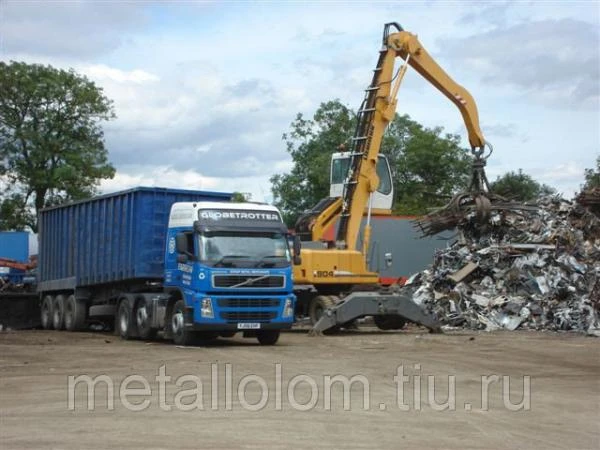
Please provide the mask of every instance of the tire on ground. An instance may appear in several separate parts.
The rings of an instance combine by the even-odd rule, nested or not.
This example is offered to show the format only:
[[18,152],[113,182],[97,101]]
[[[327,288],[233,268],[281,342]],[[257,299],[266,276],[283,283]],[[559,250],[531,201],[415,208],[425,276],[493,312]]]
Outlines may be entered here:
[[54,298],[50,295],[45,295],[42,301],[41,308],[41,324],[43,329],[48,330],[53,329],[53,304]]
[[65,305],[66,299],[64,295],[60,294],[54,298],[53,303],[53,328],[56,330],[60,330],[64,329],[64,317]]
[[275,345],[280,337],[280,330],[261,330],[257,332],[257,339],[260,345]]
[[335,306],[335,302],[331,296],[320,295],[315,297],[310,301],[309,310],[309,315],[311,323],[313,326],[317,323],[324,311]]
[[80,331],[85,329],[87,312],[87,306],[85,301],[77,300],[74,295],[69,295],[66,300],[64,311],[64,319],[65,329],[69,331]]
[[171,333],[174,343],[183,346],[192,345],[196,339],[196,334],[191,330],[185,328],[185,320],[186,308],[184,300],[180,299],[175,304],[172,311],[170,323]]
[[136,303],[134,312],[135,322],[137,327],[137,331],[140,338],[146,340],[151,340],[155,338],[157,333],[156,329],[151,328],[151,317],[148,305],[145,298],[141,297]]
[[129,299],[124,298],[120,301],[115,322],[115,330],[120,337],[125,340],[131,339],[134,334],[133,331],[134,324],[131,315],[131,309]]

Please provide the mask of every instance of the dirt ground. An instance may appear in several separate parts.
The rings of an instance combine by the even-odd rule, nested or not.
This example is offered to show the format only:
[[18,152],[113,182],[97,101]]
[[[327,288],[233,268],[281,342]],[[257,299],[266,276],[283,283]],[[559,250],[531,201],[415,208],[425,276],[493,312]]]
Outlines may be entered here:
[[[314,339],[301,332],[286,332],[276,347],[260,347],[254,339],[225,339],[197,347],[177,347],[167,342],[122,341],[111,334],[34,331],[0,332],[0,449],[51,448],[146,448],[411,448],[569,448],[600,449],[600,340],[577,335],[532,332],[424,334],[420,331],[396,332],[363,331]],[[349,392],[344,392],[342,381],[331,382],[337,374],[348,378]],[[88,388],[80,374],[97,383],[88,400]],[[491,377],[484,395],[482,376]],[[440,405],[454,397],[444,410]]]

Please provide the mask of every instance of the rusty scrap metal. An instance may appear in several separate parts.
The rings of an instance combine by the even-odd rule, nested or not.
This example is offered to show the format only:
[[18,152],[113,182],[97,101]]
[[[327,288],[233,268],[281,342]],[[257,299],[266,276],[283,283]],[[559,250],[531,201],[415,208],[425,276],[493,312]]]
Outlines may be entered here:
[[508,329],[530,329],[564,331],[570,330],[600,336],[600,226],[600,218],[582,210],[581,205],[556,197],[547,197],[539,200],[534,209],[517,211],[507,210],[492,211],[483,229],[468,220],[458,227],[461,239],[448,248],[437,252],[431,267],[411,277],[404,287],[417,303],[436,315],[446,327],[460,327],[479,330]]

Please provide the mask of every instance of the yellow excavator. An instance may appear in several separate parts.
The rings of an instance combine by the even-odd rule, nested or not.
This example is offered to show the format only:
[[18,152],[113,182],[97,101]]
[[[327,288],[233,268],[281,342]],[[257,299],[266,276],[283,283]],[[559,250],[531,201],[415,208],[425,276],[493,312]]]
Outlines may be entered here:
[[[482,220],[489,212],[492,198],[484,171],[486,142],[480,129],[477,109],[474,99],[468,91],[451,79],[426,51],[415,35],[403,30],[397,23],[389,23],[384,26],[383,44],[372,79],[358,113],[356,130],[347,151],[334,154],[331,170],[332,194],[300,217],[296,225],[296,233],[303,240],[299,264],[294,267],[294,278],[299,306],[309,317],[316,333],[347,324],[360,317],[373,316],[377,326],[382,329],[401,329],[406,320],[421,324],[433,331],[439,331],[438,321],[400,291],[378,286],[379,276],[368,268],[371,215],[375,212],[389,214],[392,208],[393,194],[389,164],[379,150],[387,126],[395,117],[398,91],[408,66],[413,68],[457,106],[463,117],[474,159],[472,184],[469,193],[455,197],[449,208],[473,208]],[[335,239],[327,239],[324,234],[337,223]],[[362,232],[362,245],[358,244],[363,218],[366,213],[366,223]],[[396,71],[395,64],[400,57],[405,63]],[[449,220],[443,223],[449,229],[453,226]]]

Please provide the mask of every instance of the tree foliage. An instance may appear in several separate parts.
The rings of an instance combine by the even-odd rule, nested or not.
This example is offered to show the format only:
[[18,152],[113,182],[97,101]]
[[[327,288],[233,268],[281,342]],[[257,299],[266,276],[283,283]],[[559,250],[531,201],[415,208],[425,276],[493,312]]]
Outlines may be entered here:
[[[430,208],[444,204],[447,198],[467,183],[470,164],[468,151],[460,147],[460,139],[457,135],[443,134],[443,128],[429,129],[410,119],[408,115],[396,116],[385,133],[380,152],[388,156],[393,177],[396,194],[395,212],[403,214],[418,214],[426,212]],[[313,206],[321,199],[329,195],[329,179],[330,157],[343,143],[348,149],[356,124],[356,113],[337,100],[321,103],[311,120],[299,113],[283,137],[288,153],[292,156],[293,166],[289,174],[275,174],[271,179],[275,204],[281,209],[288,224],[292,225],[299,214]]]
[[113,178],[115,170],[109,162],[102,129],[100,123],[115,117],[112,103],[94,83],[73,71],[60,70],[49,66],[16,62],[6,63],[0,62],[0,214],[0,227],[7,229],[23,229],[28,227],[37,232],[37,218],[40,209],[72,200],[86,198],[94,194],[100,179]]
[[242,203],[251,201],[252,195],[250,194],[252,193],[235,191],[232,195],[231,199],[233,202],[237,202]]
[[340,102],[336,100],[320,104],[312,119],[306,119],[300,112],[290,126],[290,131],[282,136],[286,146],[287,151],[291,156],[294,164],[289,174],[277,174],[271,177],[272,190],[275,205],[279,207],[287,224],[292,225],[299,214],[313,206],[321,199],[329,195],[329,170],[331,154],[337,150],[341,144],[347,143],[353,132],[356,118],[354,113]]
[[600,156],[598,156],[596,160],[596,165],[595,169],[591,168],[585,169],[585,182],[583,188],[585,190],[600,187]]
[[555,189],[547,185],[535,181],[531,176],[524,173],[520,168],[518,172],[510,171],[495,180],[490,186],[491,190],[495,193],[509,199],[520,201],[530,201],[535,199],[541,195],[549,195],[555,193]]
[[413,120],[407,115],[396,115],[395,119],[390,123],[382,144],[382,152],[388,156],[394,181],[396,196],[394,212],[401,214],[422,214],[433,208],[441,206],[456,192],[465,188],[469,181],[470,161],[470,153],[460,146],[460,136],[451,134],[443,134],[443,127],[427,128]]

